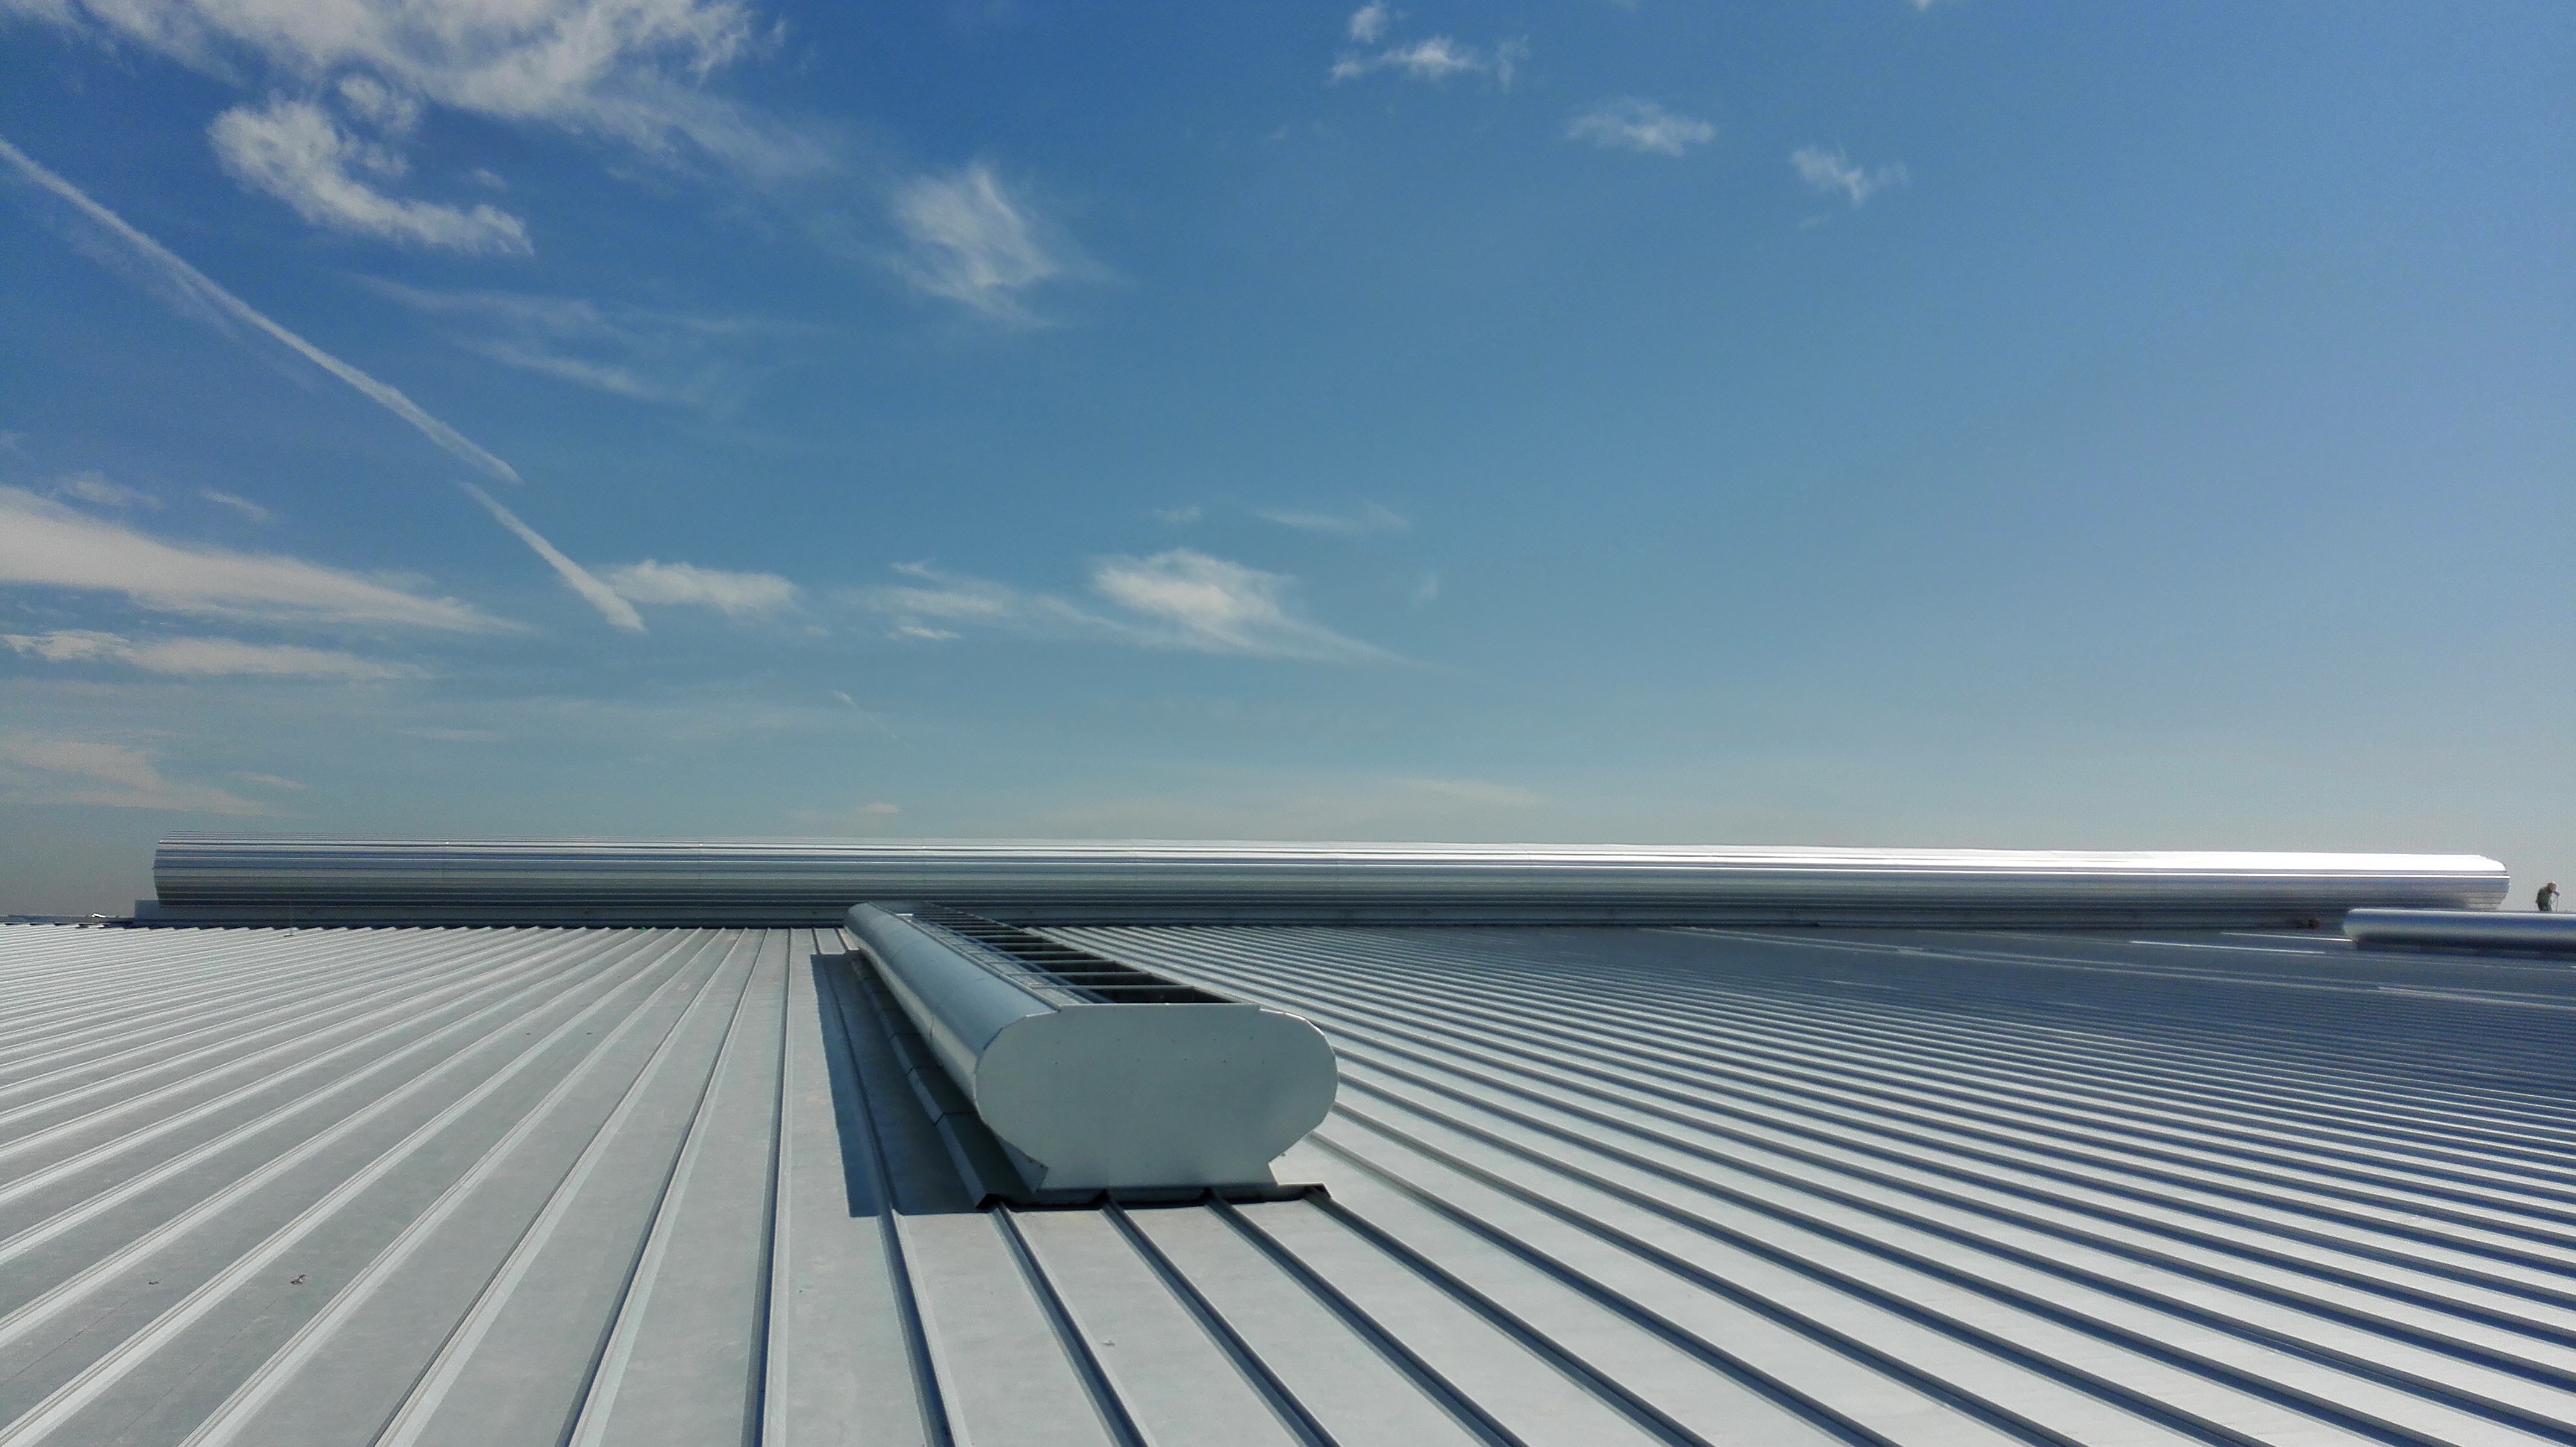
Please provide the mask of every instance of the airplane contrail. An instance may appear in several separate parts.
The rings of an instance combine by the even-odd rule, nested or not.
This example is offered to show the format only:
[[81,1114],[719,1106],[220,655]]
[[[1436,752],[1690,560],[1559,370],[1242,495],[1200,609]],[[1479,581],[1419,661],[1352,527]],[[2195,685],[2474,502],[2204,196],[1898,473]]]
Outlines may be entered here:
[[[0,155],[32,182],[63,200],[131,249],[186,297],[223,316],[260,331],[409,423],[437,446],[483,474],[517,485],[524,481],[513,467],[412,402],[404,393],[319,348],[275,322],[1,137]],[[566,585],[594,606],[612,626],[636,632],[645,631],[641,617],[631,605],[474,484],[460,482],[467,492],[554,570]]]

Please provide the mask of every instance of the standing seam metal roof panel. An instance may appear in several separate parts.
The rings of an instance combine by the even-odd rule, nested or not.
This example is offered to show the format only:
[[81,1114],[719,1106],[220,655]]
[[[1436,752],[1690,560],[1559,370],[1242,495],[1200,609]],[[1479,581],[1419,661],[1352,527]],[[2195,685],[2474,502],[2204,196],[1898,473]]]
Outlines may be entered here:
[[836,931],[725,929],[94,929],[0,926],[0,1444],[1017,1443],[2503,1443],[2576,1441],[2576,1159],[2569,1155],[2576,989],[2562,968],[2368,953],[2315,935],[1184,927],[1055,930],[1086,949],[1314,1018],[1341,1054],[1341,1105],[1280,1167],[1330,1194],[1261,1204],[974,1211],[897,1045],[907,1028]]

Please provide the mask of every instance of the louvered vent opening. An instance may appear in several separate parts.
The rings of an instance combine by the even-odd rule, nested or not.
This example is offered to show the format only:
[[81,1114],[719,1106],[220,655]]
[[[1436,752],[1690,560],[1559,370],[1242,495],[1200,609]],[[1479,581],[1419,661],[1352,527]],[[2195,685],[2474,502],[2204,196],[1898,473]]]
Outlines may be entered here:
[[1031,931],[960,910],[934,905],[916,905],[910,913],[915,925],[950,938],[966,956],[1053,1003],[1148,1004],[1229,1004],[1228,998],[1040,936]]

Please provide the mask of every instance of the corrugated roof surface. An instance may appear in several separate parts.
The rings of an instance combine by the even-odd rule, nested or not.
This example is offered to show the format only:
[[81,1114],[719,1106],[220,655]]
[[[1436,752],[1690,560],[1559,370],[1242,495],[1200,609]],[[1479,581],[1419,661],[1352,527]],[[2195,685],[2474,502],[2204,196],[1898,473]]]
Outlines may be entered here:
[[1309,1015],[1344,1053],[1340,1108],[1280,1169],[1330,1196],[1241,1206],[973,1212],[890,1048],[876,995],[834,931],[627,929],[117,930],[0,926],[0,1443],[1033,1443],[2564,1442],[2576,1439],[2575,977],[2541,966],[2366,954],[2314,937],[1484,929],[1174,928],[1059,931],[1102,953]]

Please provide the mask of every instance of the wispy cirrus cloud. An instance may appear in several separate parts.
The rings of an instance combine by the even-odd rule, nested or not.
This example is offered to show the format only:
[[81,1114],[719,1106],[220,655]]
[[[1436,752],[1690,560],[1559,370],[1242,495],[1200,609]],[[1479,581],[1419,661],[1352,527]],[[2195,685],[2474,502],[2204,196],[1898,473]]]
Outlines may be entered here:
[[440,448],[481,473],[514,483],[522,481],[511,466],[425,411],[403,393],[317,347],[260,312],[7,141],[0,138],[0,156],[37,188],[68,204],[78,218],[115,243],[143,268],[144,280],[188,314],[223,328],[245,327],[276,342],[387,409]]
[[1094,591],[1145,622],[1146,635],[1152,646],[1257,656],[1339,662],[1384,661],[1394,657],[1385,650],[1345,636],[1302,617],[1294,602],[1294,580],[1184,548],[1143,558],[1113,557],[1095,561],[1091,579]]
[[203,499],[239,513],[250,521],[264,525],[274,520],[274,514],[266,507],[233,494],[210,489],[201,489],[198,495]]
[[[441,449],[484,474],[515,484],[523,481],[513,467],[412,402],[405,394],[320,348],[266,316],[2,138],[0,158],[43,191],[70,206],[80,221],[113,242],[143,269],[147,281],[187,313],[226,329],[239,326],[271,339],[393,413]],[[612,626],[641,633],[644,626],[632,607],[478,486],[460,479],[457,485],[552,568],[567,586],[594,606]]]
[[1868,170],[1851,162],[1842,149],[1808,146],[1791,153],[1790,161],[1802,182],[1818,193],[1843,196],[1855,210],[1879,191],[1908,182],[1907,168],[1899,161]]
[[729,571],[648,559],[608,570],[606,581],[623,597],[634,603],[707,607],[738,621],[774,613],[794,605],[799,591],[794,583],[783,577],[770,573]]
[[356,682],[371,682],[423,676],[426,671],[416,666],[366,659],[346,652],[290,645],[257,644],[220,637],[180,637],[138,641],[113,633],[83,630],[66,630],[34,635],[0,634],[0,642],[22,655],[53,662],[113,663],[155,673],[187,677],[235,676],[332,679]]
[[270,805],[242,798],[209,785],[168,779],[161,773],[153,755],[138,748],[92,740],[17,734],[0,736],[0,786],[20,802],[243,816],[272,815],[281,811]]
[[986,162],[977,161],[948,174],[917,176],[898,185],[890,197],[890,212],[907,246],[893,261],[895,271],[920,292],[952,301],[989,320],[1026,325],[1040,322],[1025,298],[1036,287],[1072,276],[1084,268],[1081,259],[1024,197],[1016,196]]
[[721,412],[740,399],[747,386],[741,351],[814,329],[755,318],[714,316],[597,303],[584,299],[489,291],[438,291],[370,278],[370,288],[440,323],[457,345],[493,360],[617,396]]
[[1408,532],[1412,525],[1405,517],[1382,505],[1371,503],[1346,513],[1306,509],[1260,509],[1254,514],[1267,522],[1304,531],[1350,536],[1365,536]]
[[1088,577],[1095,603],[1083,603],[918,564],[898,565],[907,583],[862,590],[857,601],[890,620],[893,636],[934,641],[952,640],[971,630],[1102,641],[1147,648],[1329,662],[1391,662],[1395,655],[1307,619],[1297,601],[1295,580],[1185,548],[1142,557],[1115,556],[1094,559]]
[[516,627],[456,599],[429,597],[397,585],[290,557],[254,554],[160,539],[13,488],[0,487],[0,584],[111,592],[152,611],[281,622],[387,624],[454,632],[501,632]]
[[551,568],[570,589],[592,605],[611,625],[630,632],[641,633],[646,631],[639,614],[628,602],[477,485],[459,480],[458,486]]
[[1413,41],[1390,41],[1391,26],[1404,15],[1375,0],[1349,16],[1344,32],[1352,42],[1377,49],[1346,51],[1336,56],[1327,74],[1328,83],[1337,83],[1381,72],[1436,84],[1458,76],[1486,76],[1499,88],[1508,90],[1529,50],[1526,40],[1506,39],[1484,46],[1462,42],[1451,36],[1437,35]]
[[890,619],[893,636],[934,642],[957,639],[968,628],[1041,636],[1080,637],[1127,641],[1120,624],[1057,597],[1018,589],[1003,583],[942,570],[925,563],[896,564],[893,570],[907,582],[861,589],[856,596],[863,605]]
[[159,509],[162,505],[159,499],[147,493],[112,482],[101,473],[90,471],[72,475],[60,480],[53,489],[55,494],[99,506],[125,510],[138,508]]
[[1716,136],[1713,123],[1671,111],[1659,103],[1637,97],[1619,97],[1602,101],[1577,114],[1569,124],[1567,134],[1570,139],[1589,141],[1598,147],[1677,157],[1683,156],[1690,146],[1707,144]]
[[409,165],[393,147],[356,136],[316,102],[273,96],[263,108],[237,107],[221,113],[209,128],[210,141],[225,170],[245,185],[283,201],[308,222],[334,230],[405,244],[470,253],[525,254],[532,249],[522,220],[484,201],[467,207],[390,196],[377,183],[401,179]]

